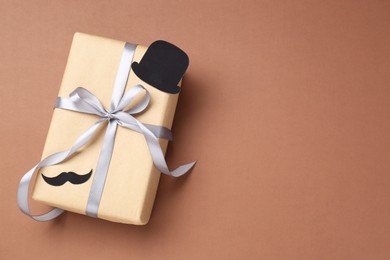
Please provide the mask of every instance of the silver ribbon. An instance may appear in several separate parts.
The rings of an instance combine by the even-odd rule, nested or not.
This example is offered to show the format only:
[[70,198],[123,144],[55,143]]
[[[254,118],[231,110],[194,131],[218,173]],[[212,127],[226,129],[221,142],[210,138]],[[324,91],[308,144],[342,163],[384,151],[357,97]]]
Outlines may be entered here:
[[[112,154],[115,139],[116,131],[118,125],[132,130],[138,132],[144,136],[155,167],[163,173],[174,177],[178,177],[186,173],[195,165],[196,161],[180,166],[172,171],[169,170],[163,152],[159,143],[158,138],[163,138],[168,140],[172,140],[172,135],[169,129],[159,126],[144,124],[132,116],[143,111],[148,107],[150,100],[150,94],[143,86],[137,85],[129,89],[123,96],[136,46],[126,42],[122,55],[113,91],[111,102],[110,109],[106,110],[97,97],[84,88],[80,87],[73,91],[68,98],[58,97],[55,107],[68,110],[96,115],[101,118],[77,138],[71,149],[50,155],[45,158],[26,173],[21,179],[18,190],[18,205],[21,211],[28,216],[38,221],[47,221],[55,218],[65,211],[59,208],[55,208],[47,213],[40,215],[32,215],[29,208],[28,201],[28,193],[31,180],[34,174],[39,168],[59,164],[67,159],[90,141],[100,126],[107,122],[107,126],[103,141],[102,147],[97,164],[86,208],[86,214],[93,217],[97,217],[100,202]],[[139,103],[127,110],[124,110],[141,91],[146,93]]]

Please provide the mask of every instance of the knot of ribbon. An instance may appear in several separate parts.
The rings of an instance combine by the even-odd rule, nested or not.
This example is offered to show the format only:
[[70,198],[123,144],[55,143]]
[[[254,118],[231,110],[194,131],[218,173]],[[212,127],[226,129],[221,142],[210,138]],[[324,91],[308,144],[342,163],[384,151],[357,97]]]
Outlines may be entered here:
[[[178,167],[174,170],[170,171],[165,160],[164,154],[157,138],[172,140],[172,135],[169,129],[159,126],[142,123],[133,116],[143,111],[148,107],[151,98],[149,93],[142,85],[136,85],[130,89],[122,96],[126,84],[135,47],[136,46],[126,43],[119,68],[113,92],[110,109],[106,109],[95,95],[84,88],[79,87],[72,92],[68,98],[58,97],[55,106],[56,108],[95,115],[100,117],[95,123],[79,136],[71,148],[68,150],[49,155],[31,169],[23,176],[19,185],[18,194],[18,205],[22,212],[34,219],[38,221],[47,221],[57,217],[64,211],[62,209],[56,208],[42,215],[31,215],[28,203],[28,191],[32,176],[40,167],[50,166],[61,163],[70,157],[82,147],[88,143],[103,123],[107,121],[107,126],[98,160],[89,195],[86,208],[86,214],[93,217],[97,217],[100,202],[112,155],[117,127],[118,125],[135,131],[143,135],[145,140],[155,167],[161,172],[169,176],[178,177],[186,173],[195,165],[195,161]],[[128,108],[132,101],[142,92],[146,92],[141,100],[134,105]]]
[[[157,138],[163,138],[168,140],[172,140],[172,135],[170,130],[164,127],[142,123],[133,116],[144,111],[148,106],[150,102],[150,93],[141,85],[136,85],[125,93],[125,94],[119,101],[118,105],[113,104],[111,108],[108,110],[104,107],[98,98],[86,89],[82,87],[78,87],[74,91],[70,93],[69,98],[58,97],[55,106],[57,108],[99,116],[101,118],[95,123],[98,125],[102,124],[104,121],[108,121],[143,134],[144,136],[148,135]],[[129,109],[125,110],[142,91],[146,93],[140,101]],[[166,174],[174,176],[180,176],[168,171],[161,166],[161,171]]]

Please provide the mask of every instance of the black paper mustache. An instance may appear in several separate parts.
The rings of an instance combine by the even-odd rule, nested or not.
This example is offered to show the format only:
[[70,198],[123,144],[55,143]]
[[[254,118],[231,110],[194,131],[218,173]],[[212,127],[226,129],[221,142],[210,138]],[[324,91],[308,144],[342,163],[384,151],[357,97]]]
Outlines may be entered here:
[[58,175],[59,176],[52,177],[48,177],[42,174],[42,176],[46,183],[53,186],[60,186],[64,184],[69,181],[70,183],[75,184],[80,184],[84,183],[89,180],[92,174],[92,168],[91,171],[88,173],[84,175],[80,175],[74,172],[63,172]]

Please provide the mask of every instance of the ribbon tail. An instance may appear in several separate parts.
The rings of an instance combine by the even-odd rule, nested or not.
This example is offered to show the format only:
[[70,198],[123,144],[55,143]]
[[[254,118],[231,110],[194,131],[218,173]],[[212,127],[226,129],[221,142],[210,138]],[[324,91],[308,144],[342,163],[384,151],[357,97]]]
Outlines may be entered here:
[[28,196],[30,183],[32,178],[34,174],[39,168],[47,166],[51,166],[60,163],[64,161],[71,156],[84,145],[89,142],[103,120],[99,120],[93,125],[89,128],[79,137],[71,148],[71,149],[60,152],[50,155],[45,158],[26,173],[22,178],[19,185],[17,195],[18,206],[21,211],[28,216],[38,221],[48,221],[53,219],[57,217],[63,213],[63,210],[59,208],[55,208],[48,212],[44,214],[40,215],[32,215],[29,208]]
[[171,132],[168,128],[160,126],[148,124],[144,124],[144,126],[150,130],[153,134],[155,136],[158,138],[162,138],[171,141],[173,140],[173,137]]
[[171,171],[169,169],[166,162],[165,157],[160,145],[157,137],[146,127],[140,122],[137,119],[136,121],[142,132],[144,136],[149,150],[154,164],[159,171],[167,175],[175,177],[179,177],[185,174],[195,166],[196,161],[186,164],[182,165]]
[[17,199],[19,208],[23,213],[37,221],[41,221],[42,222],[51,220],[57,217],[62,214],[64,210],[63,210],[59,208],[55,208],[44,214],[40,215],[32,215],[29,208],[28,199],[28,195],[30,183],[34,173],[37,169],[38,168],[38,164],[37,164],[23,176],[20,182],[17,195]]
[[175,177],[179,177],[185,174],[189,171],[195,166],[196,162],[197,161],[193,161],[193,162],[186,164],[182,165],[171,171],[169,175]]

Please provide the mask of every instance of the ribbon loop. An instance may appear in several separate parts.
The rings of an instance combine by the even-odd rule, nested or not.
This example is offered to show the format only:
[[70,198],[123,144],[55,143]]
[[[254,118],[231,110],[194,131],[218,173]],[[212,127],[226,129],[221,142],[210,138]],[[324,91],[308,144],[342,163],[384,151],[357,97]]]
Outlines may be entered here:
[[95,112],[95,114],[101,116],[106,115],[107,111],[101,103],[99,99],[90,92],[84,88],[80,87],[77,88],[77,89],[70,94],[70,99],[76,104],[83,105],[90,108],[90,110]]
[[[150,95],[148,91],[141,85],[136,85],[127,91],[121,99],[118,106],[114,108],[113,112],[115,113],[116,112],[121,111],[130,105],[131,103],[137,95],[143,91],[145,91],[145,95],[140,102],[139,102],[133,106],[134,107],[129,110],[135,109],[133,110],[139,110],[139,112],[143,111],[148,105],[150,101]],[[131,113],[129,114],[133,114],[135,113]]]

